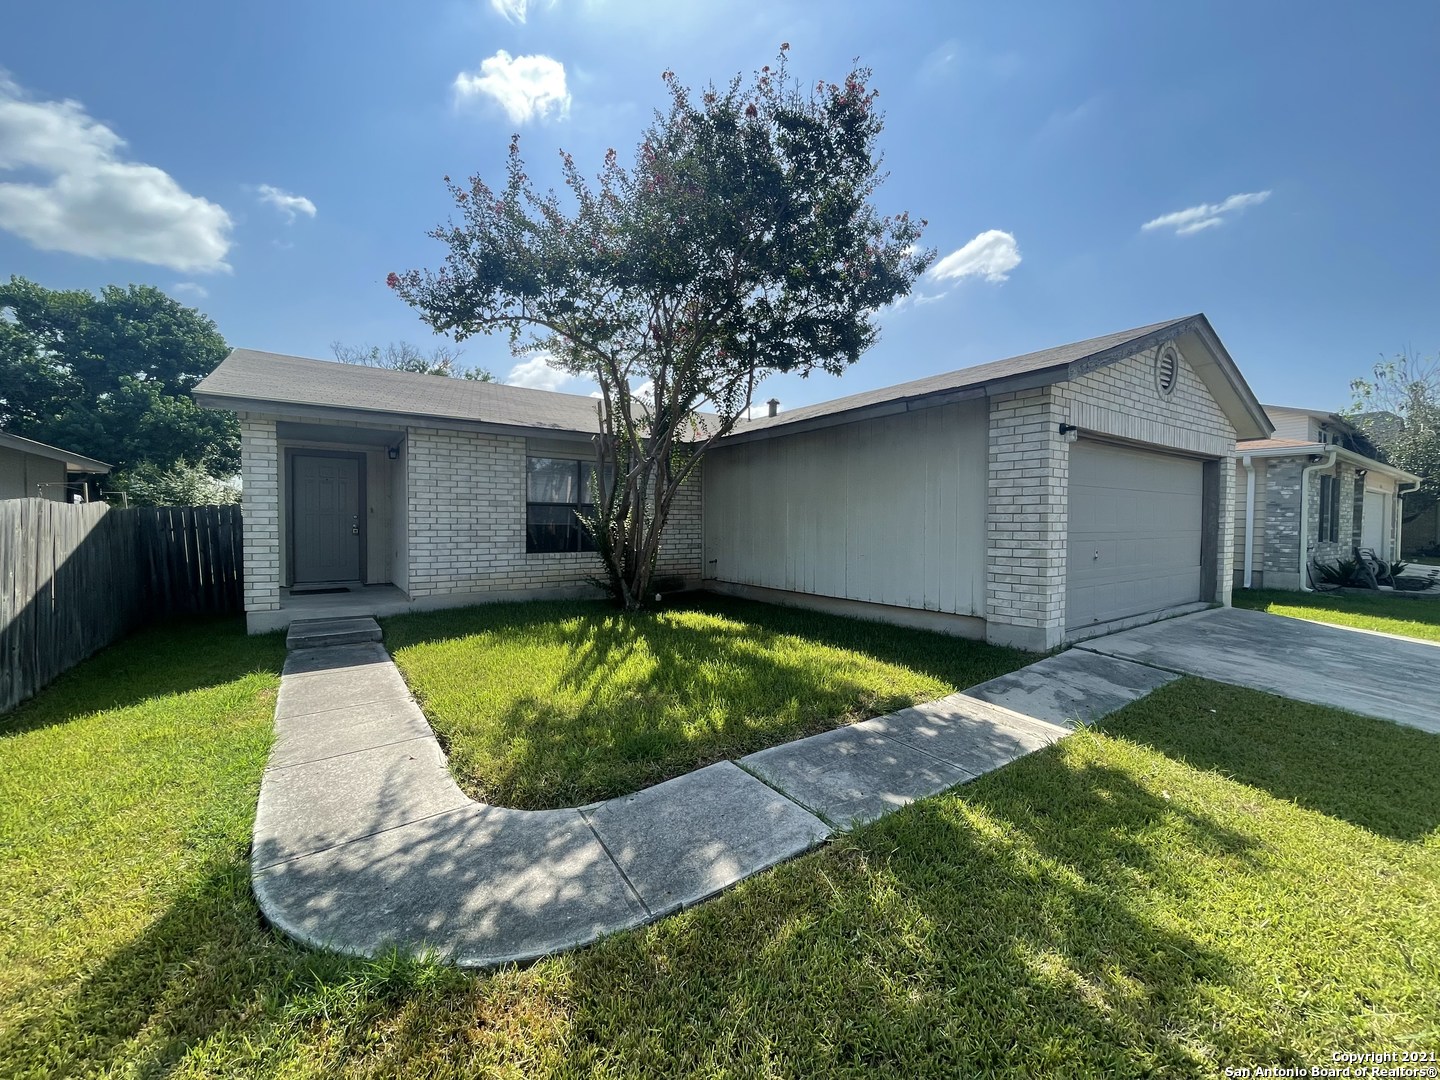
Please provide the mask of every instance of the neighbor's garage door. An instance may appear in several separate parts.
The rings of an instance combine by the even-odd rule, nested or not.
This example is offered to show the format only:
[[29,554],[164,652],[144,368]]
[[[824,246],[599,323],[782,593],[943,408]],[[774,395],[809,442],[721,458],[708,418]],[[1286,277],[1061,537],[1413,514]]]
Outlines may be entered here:
[[1068,507],[1067,628],[1073,629],[1199,600],[1201,584],[1202,463],[1194,460],[1082,440],[1071,445]]

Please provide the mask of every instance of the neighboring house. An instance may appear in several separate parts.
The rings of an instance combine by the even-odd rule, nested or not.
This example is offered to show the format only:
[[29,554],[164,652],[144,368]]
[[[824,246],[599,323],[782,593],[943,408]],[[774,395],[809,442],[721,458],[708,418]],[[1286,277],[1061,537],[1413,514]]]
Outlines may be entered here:
[[102,475],[111,471],[108,464],[59,448],[0,431],[0,499],[37,498],[68,502],[78,495],[82,501],[90,501],[90,487],[83,474]]
[[1402,544],[1402,555],[1409,557],[1431,557],[1440,556],[1440,503],[1433,503],[1415,518],[1404,523],[1401,540]]
[[1341,416],[1327,412],[1266,405],[1265,410],[1274,424],[1273,438],[1241,441],[1236,444],[1237,475],[1234,540],[1234,587],[1300,589],[1312,586],[1304,570],[1310,557],[1329,562],[1352,556],[1355,548],[1367,548],[1388,562],[1398,557],[1401,528],[1401,496],[1419,483],[1416,476],[1378,460],[1361,432]]
[[[1272,426],[1204,315],[1196,315],[755,419],[716,445],[671,516],[657,573],[718,590],[900,622],[1042,651],[1100,629],[1197,604],[1229,602],[1232,576],[1235,440],[1267,437]],[[194,390],[201,406],[238,411],[242,435],[246,611],[252,632],[282,626],[306,608],[304,590],[371,583],[375,613],[511,598],[583,594],[600,569],[573,517],[585,496],[597,405],[591,398],[236,350]]]

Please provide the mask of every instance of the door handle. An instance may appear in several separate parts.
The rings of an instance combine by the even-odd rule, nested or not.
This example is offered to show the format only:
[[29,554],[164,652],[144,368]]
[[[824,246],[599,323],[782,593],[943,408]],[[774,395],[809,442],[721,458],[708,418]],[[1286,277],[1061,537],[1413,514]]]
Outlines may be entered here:
[[352,535],[359,535],[358,520],[358,514],[352,518]]

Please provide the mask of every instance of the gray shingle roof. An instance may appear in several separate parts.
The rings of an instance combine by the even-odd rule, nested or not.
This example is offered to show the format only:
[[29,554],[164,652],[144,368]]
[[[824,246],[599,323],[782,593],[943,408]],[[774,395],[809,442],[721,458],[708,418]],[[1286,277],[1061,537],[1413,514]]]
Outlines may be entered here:
[[556,430],[590,432],[597,429],[596,401],[590,397],[461,379],[411,373],[236,348],[193,392],[204,403],[233,408],[239,402],[306,406]]
[[889,386],[783,412],[774,417],[759,417],[743,425],[742,430],[748,432],[889,403],[919,398],[935,394],[979,387],[1002,380],[1049,371],[1066,371],[1073,364],[1096,358],[1115,351],[1130,352],[1132,344],[1142,339],[1184,326],[1200,316],[1191,316],[1146,326]]
[[[541,429],[590,433],[597,429],[596,400],[586,396],[371,368],[236,348],[194,391],[201,403],[222,409],[287,405]],[[1003,388],[1003,384],[1028,377],[1041,382],[1061,380],[1192,330],[1214,335],[1203,315],[1192,315],[861,393],[742,423],[733,436],[750,436],[809,420],[956,391]],[[1253,434],[1270,434],[1270,427],[1248,387],[1231,366],[1228,376],[1235,410],[1254,413]]]

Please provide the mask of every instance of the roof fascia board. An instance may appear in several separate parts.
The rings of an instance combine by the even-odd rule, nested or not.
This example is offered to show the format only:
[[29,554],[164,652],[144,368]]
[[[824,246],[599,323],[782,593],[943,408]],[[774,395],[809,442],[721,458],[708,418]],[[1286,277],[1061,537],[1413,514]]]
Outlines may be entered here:
[[70,471],[85,472],[108,473],[111,468],[109,464],[36,441],[0,431],[0,445],[6,446],[21,453],[64,463]]
[[194,397],[202,407],[257,414],[283,420],[292,418],[340,420],[361,425],[390,426],[399,428],[428,427],[513,435],[525,437],[541,433],[572,433],[588,437],[596,433],[569,428],[498,424],[474,420],[326,406],[307,405],[269,400],[252,399],[197,393]]
[[784,424],[772,425],[757,429],[732,432],[713,445],[718,448],[756,440],[836,427],[983,398],[987,394],[984,387],[939,391],[932,394],[887,402]]
[[[1247,415],[1255,422],[1255,428],[1260,434],[1252,437],[1268,437],[1273,434],[1274,428],[1260,403],[1206,317],[1202,314],[1186,321],[1195,323],[1194,328],[1220,369]],[[1237,437],[1244,437],[1245,433],[1240,430],[1237,424]]]
[[1379,472],[1409,482],[1418,482],[1420,478],[1400,468],[1354,452],[1335,444],[1312,443],[1299,446],[1249,450],[1237,445],[1235,452],[1235,457],[1270,458],[1303,457],[1319,455],[1327,455],[1333,451],[1337,455],[1337,459],[1371,471]]

